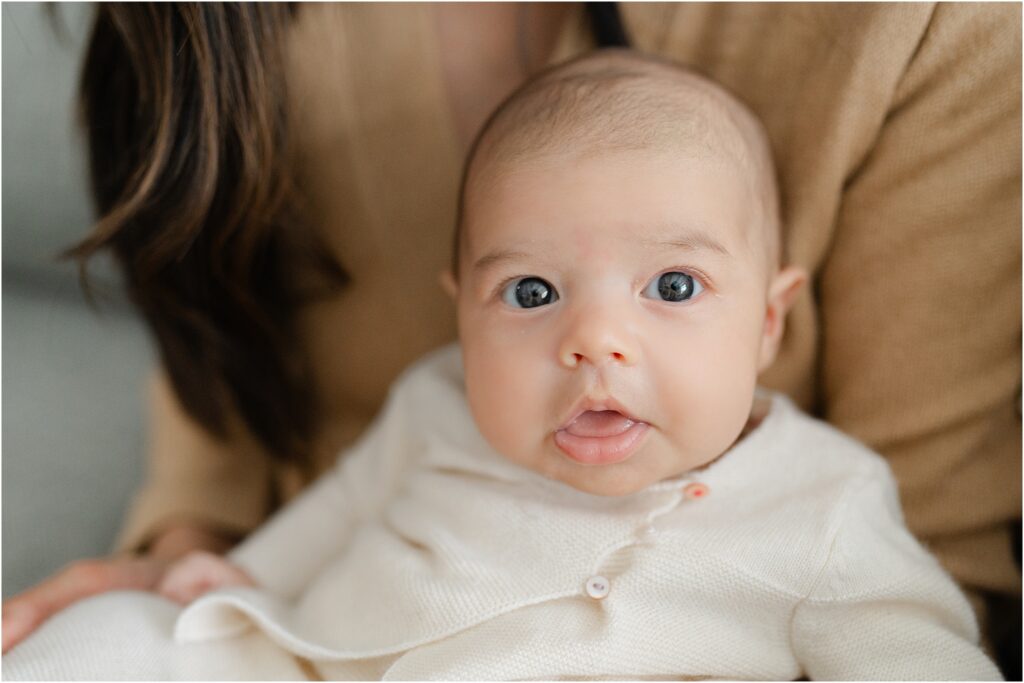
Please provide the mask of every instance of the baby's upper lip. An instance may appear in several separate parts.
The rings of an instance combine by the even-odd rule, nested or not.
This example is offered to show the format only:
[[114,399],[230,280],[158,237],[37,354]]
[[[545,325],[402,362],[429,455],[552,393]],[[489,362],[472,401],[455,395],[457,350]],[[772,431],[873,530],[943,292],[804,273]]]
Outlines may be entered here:
[[570,411],[567,419],[562,422],[558,430],[564,430],[570,425],[581,415],[586,412],[591,411],[597,412],[604,411],[614,411],[618,412],[628,419],[634,422],[647,422],[638,417],[629,409],[622,404],[613,397],[603,397],[599,398],[588,396],[584,396],[576,402]]

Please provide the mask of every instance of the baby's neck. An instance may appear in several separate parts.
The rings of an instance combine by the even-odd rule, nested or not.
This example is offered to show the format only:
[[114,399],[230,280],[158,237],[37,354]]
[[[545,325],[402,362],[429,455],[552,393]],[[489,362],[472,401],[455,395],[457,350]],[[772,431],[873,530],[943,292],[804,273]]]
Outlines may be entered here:
[[771,403],[770,399],[763,395],[757,394],[754,399],[748,419],[737,439],[737,442],[743,439],[752,431],[759,426],[767,415],[770,409]]
[[771,403],[771,399],[765,396],[759,394],[755,394],[754,399],[748,419],[741,432],[737,438],[729,448],[716,458],[696,469],[697,470],[702,470],[708,467],[727,455],[731,450],[751,432],[761,424],[770,411]]

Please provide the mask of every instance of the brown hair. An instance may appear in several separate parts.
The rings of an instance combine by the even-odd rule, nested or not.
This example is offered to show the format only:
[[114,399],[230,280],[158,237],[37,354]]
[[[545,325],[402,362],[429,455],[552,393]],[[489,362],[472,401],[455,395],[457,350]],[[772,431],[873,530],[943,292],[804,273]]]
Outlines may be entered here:
[[[344,286],[348,276],[318,235],[301,222],[291,180],[292,164],[286,131],[283,42],[296,5],[273,3],[173,3],[133,4],[100,3],[80,80],[81,115],[87,138],[91,187],[99,218],[92,234],[64,254],[79,261],[83,285],[88,293],[87,262],[97,252],[110,248],[124,273],[127,291],[154,333],[162,364],[181,404],[194,420],[216,436],[228,437],[238,415],[243,426],[275,457],[308,462],[321,417],[308,356],[297,340],[296,319],[301,303]],[[623,46],[628,40],[615,3],[585,3],[598,43]]]
[[[283,4],[158,3],[150,4],[100,4],[81,73],[80,107],[88,144],[91,187],[100,219],[91,234],[65,254],[77,260],[88,292],[87,260],[98,251],[110,248],[122,269],[129,294],[154,333],[164,368],[182,405],[199,424],[222,439],[230,435],[234,414],[274,457],[303,461],[309,457],[319,420],[308,358],[296,339],[296,316],[302,301],[343,284],[347,276],[320,239],[300,222],[294,199],[286,122],[282,44],[292,9]],[[315,290],[301,290],[295,274],[313,271]]]

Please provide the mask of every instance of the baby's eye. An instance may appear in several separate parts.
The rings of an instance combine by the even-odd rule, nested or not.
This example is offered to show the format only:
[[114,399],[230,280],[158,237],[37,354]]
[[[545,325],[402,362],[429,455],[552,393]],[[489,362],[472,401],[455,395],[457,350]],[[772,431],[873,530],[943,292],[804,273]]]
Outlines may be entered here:
[[658,299],[669,302],[682,302],[690,299],[702,292],[704,288],[697,279],[685,273],[677,271],[671,271],[662,274],[650,282],[644,290],[643,295],[649,298]]
[[510,306],[518,308],[532,308],[552,303],[558,300],[558,295],[552,285],[541,278],[530,276],[515,280],[506,285],[501,293],[502,300]]

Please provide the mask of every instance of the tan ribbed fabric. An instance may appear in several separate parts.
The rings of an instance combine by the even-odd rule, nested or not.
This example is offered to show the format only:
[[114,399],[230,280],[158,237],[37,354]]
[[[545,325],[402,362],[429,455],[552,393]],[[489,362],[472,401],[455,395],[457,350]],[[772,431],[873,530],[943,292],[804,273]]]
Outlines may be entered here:
[[[776,155],[786,213],[787,249],[792,261],[811,270],[815,281],[793,311],[779,361],[761,380],[886,455],[898,478],[908,525],[967,587],[1020,592],[1020,577],[1012,561],[1007,522],[1021,513],[1020,333],[1021,7],[1014,4],[624,4],[624,20],[636,46],[695,66],[739,94],[765,122]],[[309,211],[353,276],[353,285],[339,297],[305,311],[305,339],[320,371],[319,389],[333,418],[323,435],[320,468],[328,467],[339,447],[350,443],[381,405],[388,385],[413,359],[455,337],[453,310],[437,283],[437,274],[447,265],[461,151],[453,122],[430,5],[348,4],[302,6],[289,44],[291,108]],[[152,470],[119,543],[133,548],[171,519],[189,519],[241,532],[250,529],[306,483],[299,472],[272,465],[249,439],[220,445],[201,433],[183,414],[158,375],[154,384],[150,453]],[[569,15],[552,59],[569,57],[592,44],[579,11]]]

